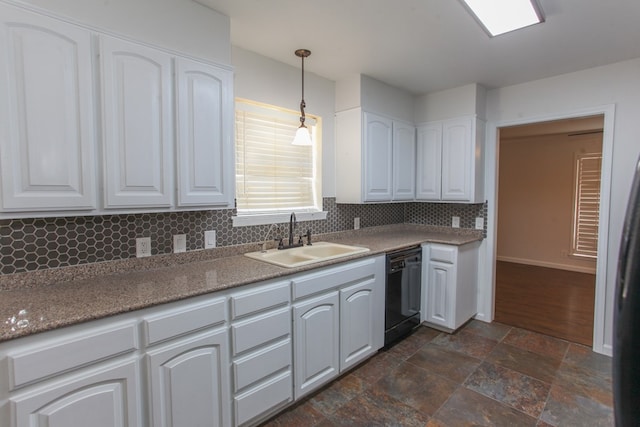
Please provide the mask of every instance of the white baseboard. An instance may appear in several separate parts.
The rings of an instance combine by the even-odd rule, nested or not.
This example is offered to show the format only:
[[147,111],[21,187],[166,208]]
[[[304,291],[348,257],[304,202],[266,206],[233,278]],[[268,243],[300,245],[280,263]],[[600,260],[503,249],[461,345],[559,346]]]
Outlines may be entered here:
[[597,273],[595,267],[592,268],[588,267],[584,267],[540,261],[536,260],[515,258],[512,257],[496,256],[497,261],[501,261],[522,264],[550,268],[558,269],[577,272],[584,273],[593,274]]

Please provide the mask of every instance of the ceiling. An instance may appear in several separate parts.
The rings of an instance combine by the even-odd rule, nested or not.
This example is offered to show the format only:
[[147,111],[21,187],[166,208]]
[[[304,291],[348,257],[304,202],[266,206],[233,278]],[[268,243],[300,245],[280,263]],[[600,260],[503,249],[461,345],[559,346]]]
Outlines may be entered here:
[[335,81],[361,73],[416,94],[422,94],[479,82],[489,89],[506,86],[620,61],[640,57],[640,0],[538,0],[547,22],[490,39],[458,0],[194,0],[231,18],[231,40],[233,45],[294,66],[300,66],[300,59],[293,54],[297,48],[311,49],[312,54],[305,62],[305,70]]

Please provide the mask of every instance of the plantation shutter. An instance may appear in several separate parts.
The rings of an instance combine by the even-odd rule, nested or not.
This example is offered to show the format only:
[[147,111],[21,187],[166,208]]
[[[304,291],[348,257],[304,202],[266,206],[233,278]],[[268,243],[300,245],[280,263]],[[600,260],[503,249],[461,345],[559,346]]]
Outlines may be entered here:
[[576,192],[574,212],[573,255],[597,258],[597,253],[598,233],[601,169],[602,158],[601,154],[582,154],[577,156],[576,181]]
[[[318,210],[315,205],[314,164],[314,147],[292,145],[295,133],[300,124],[299,115],[293,112],[237,101],[235,118],[236,152],[236,201],[239,214],[246,213],[305,211]],[[315,120],[308,115],[305,123],[309,129],[315,146]]]

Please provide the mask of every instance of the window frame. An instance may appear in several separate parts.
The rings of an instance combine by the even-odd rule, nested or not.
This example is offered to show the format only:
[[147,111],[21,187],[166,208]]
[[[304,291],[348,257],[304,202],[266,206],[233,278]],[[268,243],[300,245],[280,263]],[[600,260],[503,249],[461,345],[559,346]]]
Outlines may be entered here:
[[[312,194],[314,206],[302,208],[277,208],[261,210],[239,209],[236,199],[236,214],[232,218],[234,226],[241,226],[270,224],[288,222],[291,213],[295,212],[298,221],[304,221],[326,219],[327,212],[322,209],[322,117],[312,114],[306,114],[307,123],[315,121],[312,137],[314,141],[312,149],[313,175]],[[234,128],[236,127],[235,118],[238,110],[244,111],[257,110],[263,113],[272,111],[274,120],[278,116],[292,116],[299,120],[299,111],[285,108],[274,105],[242,98],[235,98],[234,119]],[[238,175],[236,170],[234,176],[237,199],[238,192]],[[237,156],[237,132],[234,132],[234,151]],[[233,163],[238,164],[236,159]]]
[[[574,157],[574,193],[573,202],[572,225],[571,247],[570,256],[581,259],[597,259],[600,206],[601,192],[601,188],[602,152],[591,152],[589,153],[576,153]],[[598,184],[590,189],[584,190],[584,180],[589,178],[583,177],[585,169],[581,164],[586,160],[597,160],[599,165],[598,170],[598,180],[591,179],[592,182],[596,181]],[[597,193],[597,206],[594,213],[594,209],[581,209],[581,202],[587,203],[595,190]],[[594,227],[594,220],[587,220],[581,221],[585,213],[592,216],[595,215],[595,231],[588,233],[582,230],[586,227]],[[591,234],[591,237],[581,237],[582,233]],[[594,244],[583,242],[588,239]],[[586,246],[588,249],[581,249]],[[586,193],[585,197],[581,196]],[[586,172],[593,171],[591,169]]]

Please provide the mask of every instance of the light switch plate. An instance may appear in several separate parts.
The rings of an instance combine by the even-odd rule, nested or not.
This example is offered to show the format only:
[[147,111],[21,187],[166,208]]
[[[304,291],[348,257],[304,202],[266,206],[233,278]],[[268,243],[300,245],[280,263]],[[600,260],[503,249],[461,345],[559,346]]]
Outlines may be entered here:
[[205,249],[214,248],[216,247],[216,231],[214,230],[209,230],[204,232],[204,247]]
[[136,238],[136,257],[140,258],[141,257],[147,257],[151,256],[151,241],[150,237],[142,237],[140,238]]
[[484,218],[482,217],[476,217],[475,220],[475,228],[479,230],[483,230],[484,228]]
[[176,253],[182,253],[186,252],[186,235],[184,234],[173,235],[173,252]]
[[454,216],[452,218],[452,227],[455,228],[459,228],[460,226],[460,217]]

